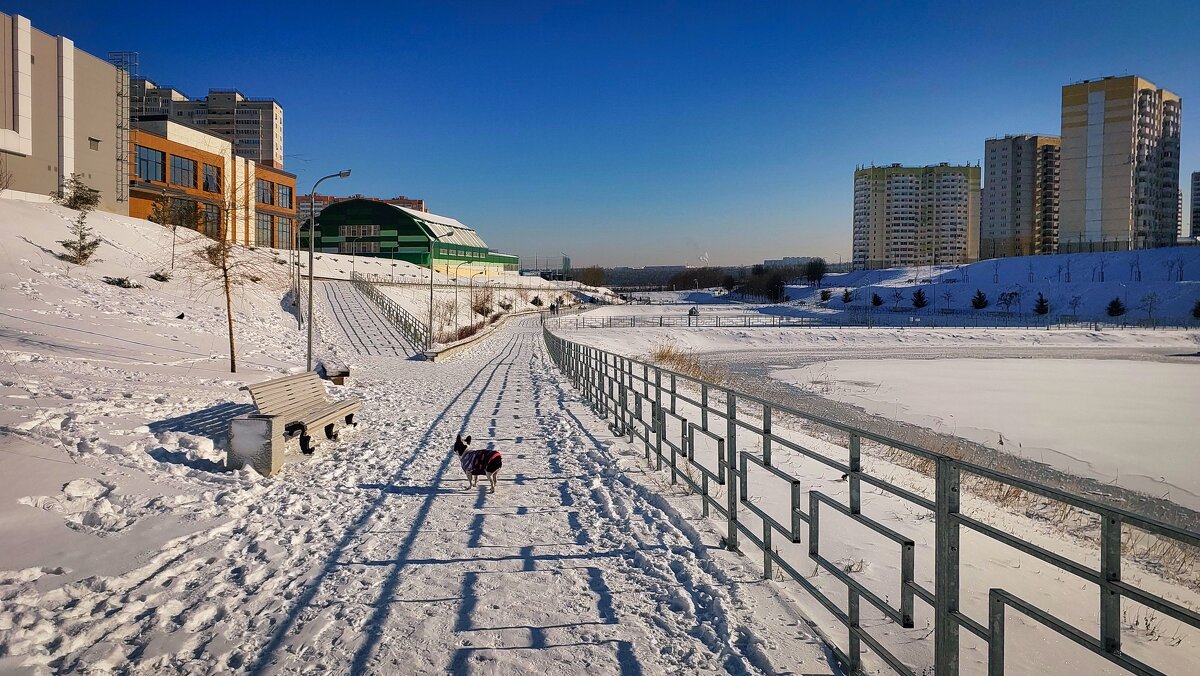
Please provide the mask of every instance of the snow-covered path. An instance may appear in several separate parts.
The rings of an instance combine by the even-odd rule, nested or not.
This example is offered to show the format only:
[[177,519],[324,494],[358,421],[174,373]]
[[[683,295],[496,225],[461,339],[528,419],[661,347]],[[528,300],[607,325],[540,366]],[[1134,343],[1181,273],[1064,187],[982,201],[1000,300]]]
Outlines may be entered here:
[[319,294],[327,305],[341,332],[340,336],[346,345],[357,355],[395,356],[410,357],[418,351],[398,330],[389,323],[374,304],[349,282],[339,281],[321,281]]
[[[594,674],[830,672],[821,645],[805,624],[746,561],[721,551],[708,526],[675,510],[641,474],[637,457],[612,437],[566,387],[546,356],[534,320],[501,329],[469,353],[444,365],[376,355],[357,357],[351,364],[356,380],[349,393],[364,399],[360,428],[319,450],[314,459],[289,465],[280,476],[219,494],[211,514],[214,522],[134,561],[128,571],[47,589],[33,582],[14,587],[5,607],[17,609],[0,667],[43,665],[57,672],[114,669],[142,672]],[[448,447],[459,430],[504,453],[505,464],[497,494],[469,490]]]

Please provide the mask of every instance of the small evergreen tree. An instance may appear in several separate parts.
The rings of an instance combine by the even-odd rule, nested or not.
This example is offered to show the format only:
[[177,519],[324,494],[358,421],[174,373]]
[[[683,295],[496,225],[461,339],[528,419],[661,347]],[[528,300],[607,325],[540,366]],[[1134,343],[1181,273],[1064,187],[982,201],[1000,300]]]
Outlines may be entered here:
[[883,304],[883,298],[876,293],[872,294],[871,303],[873,306],[878,307]]
[[63,184],[61,189],[50,194],[52,202],[71,209],[87,212],[93,210],[100,202],[100,192],[91,188],[84,183],[82,175],[77,173],[73,173]]
[[1117,317],[1122,316],[1126,313],[1126,309],[1119,297],[1114,297],[1106,307],[1106,314],[1111,317]]
[[971,304],[974,309],[979,310],[986,308],[989,304],[989,301],[985,293],[981,290],[977,290],[977,293],[971,298]]
[[844,289],[842,296],[842,301],[845,305],[851,303],[854,299],[854,295],[850,289]]
[[1200,319],[1200,300],[1197,300],[1192,309],[1192,314],[1193,318]]
[[1037,315],[1044,315],[1048,314],[1050,307],[1048,301],[1040,291],[1035,304],[1034,310]]
[[69,230],[71,238],[58,241],[67,251],[60,257],[68,262],[85,266],[89,261],[101,244],[101,239],[94,236],[92,229],[86,222],[87,211],[81,211],[77,217],[72,221]]
[[926,307],[929,304],[925,292],[921,289],[916,289],[912,295],[912,303],[914,308],[918,309]]
[[822,289],[820,292],[820,297],[821,301],[829,301],[832,296],[832,290],[828,289]]

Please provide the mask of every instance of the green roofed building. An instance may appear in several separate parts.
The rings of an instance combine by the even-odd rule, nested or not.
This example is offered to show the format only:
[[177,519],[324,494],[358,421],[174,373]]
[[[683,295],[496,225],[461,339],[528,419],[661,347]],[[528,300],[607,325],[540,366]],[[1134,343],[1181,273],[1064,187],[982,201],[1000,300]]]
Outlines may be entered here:
[[[434,269],[447,273],[460,266],[496,273],[519,270],[518,256],[492,251],[475,231],[455,219],[366,198],[353,198],[333,203],[323,209],[317,219],[317,237],[315,248],[319,252],[390,258],[428,267],[432,253]],[[301,250],[308,247],[306,228],[300,238]]]

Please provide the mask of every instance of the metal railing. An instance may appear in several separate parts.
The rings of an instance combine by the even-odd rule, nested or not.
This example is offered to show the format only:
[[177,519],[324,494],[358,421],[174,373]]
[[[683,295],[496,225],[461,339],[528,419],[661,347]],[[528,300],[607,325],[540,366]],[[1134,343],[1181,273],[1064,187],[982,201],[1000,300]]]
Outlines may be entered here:
[[973,328],[1118,330],[1125,329],[1182,330],[1200,328],[1200,321],[1194,324],[1150,322],[1133,322],[1123,323],[1096,321],[1082,321],[1074,316],[1064,315],[1054,316],[986,314],[977,316],[956,314],[900,315],[884,310],[872,316],[861,314],[840,314],[828,316],[805,316],[762,314],[723,314],[703,311],[699,314],[583,316],[548,320],[549,327],[565,329],[675,327],[779,328],[784,327],[875,328]]
[[[646,461],[660,474],[669,472],[672,485],[681,480],[700,496],[704,517],[714,512],[725,520],[725,547],[736,551],[743,536],[762,552],[764,579],[771,579],[776,568],[794,581],[846,630],[844,645],[828,642],[840,661],[851,670],[861,670],[863,645],[898,673],[959,674],[961,629],[986,644],[987,670],[993,676],[1004,674],[1006,610],[1014,612],[1132,673],[1155,674],[1161,671],[1121,651],[1122,600],[1134,602],[1194,628],[1200,628],[1200,614],[1122,578],[1122,531],[1142,532],[1187,550],[1200,546],[1200,534],[1098,502],[650,364],[559,338],[543,327],[543,338],[553,361],[615,433],[643,446]],[[1003,588],[993,572],[981,583],[988,588],[986,602],[977,593],[969,598],[979,620],[960,607],[960,532],[963,528],[1023,553],[1098,587],[1098,636],[1078,629],[1073,624]],[[961,490],[983,483],[1077,510],[1098,526],[1099,537],[1091,545],[1096,563],[1074,559],[960,511]],[[847,519],[892,543],[899,552],[899,588],[889,595],[873,589],[822,552],[851,537],[842,531],[822,539],[822,521]],[[864,514],[863,486],[928,514],[908,521],[890,515],[891,526]],[[925,482],[921,488],[903,488],[873,462],[881,451],[912,460]],[[899,635],[922,652],[907,664],[884,643],[896,639],[896,628],[913,628],[915,615],[932,616],[932,648],[924,636]],[[803,420],[845,436],[846,444],[833,453],[811,442],[800,443],[785,424]],[[751,493],[773,479],[785,482],[789,497],[785,518],[778,518]],[[785,469],[797,460],[842,477],[823,491]],[[816,567],[811,580],[797,569],[804,554]],[[845,593],[844,606],[826,592],[830,580]],[[980,573],[980,560],[968,560],[975,583]],[[789,543],[799,548],[781,553],[777,545]],[[972,507],[978,498],[973,489],[968,491]],[[931,527],[932,537],[918,531]]]
[[351,278],[352,284],[371,300],[380,310],[384,315],[416,349],[427,349],[431,347],[429,332],[426,325],[381,291],[364,277],[356,273],[352,273]]

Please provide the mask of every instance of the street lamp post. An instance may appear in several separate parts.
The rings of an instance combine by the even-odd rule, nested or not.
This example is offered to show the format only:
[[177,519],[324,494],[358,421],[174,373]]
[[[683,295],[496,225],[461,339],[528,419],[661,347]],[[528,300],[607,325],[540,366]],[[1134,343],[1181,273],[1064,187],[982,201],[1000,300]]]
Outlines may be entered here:
[[474,277],[479,275],[484,274],[484,271],[479,271],[469,277],[469,299],[473,304],[473,281]]
[[426,349],[431,349],[434,343],[433,313],[434,311],[434,264],[435,242],[441,239],[435,234],[431,226],[429,230],[430,237],[429,252],[430,291],[429,300],[428,325],[428,332]]
[[[312,345],[313,339],[313,265],[316,228],[315,216],[310,219],[310,225],[308,237],[308,271],[309,275],[308,286],[308,302],[307,351],[306,367],[309,372],[313,369]],[[315,197],[318,186],[325,180],[332,178],[348,178],[351,174],[351,170],[347,169],[321,178],[315,183],[311,193],[311,204],[315,205]]]
[[454,307],[455,319],[455,334],[456,338],[459,328],[458,296],[458,290],[459,286],[458,281],[458,270],[463,265],[469,263],[469,261],[462,261],[456,265],[454,269],[455,295]]

